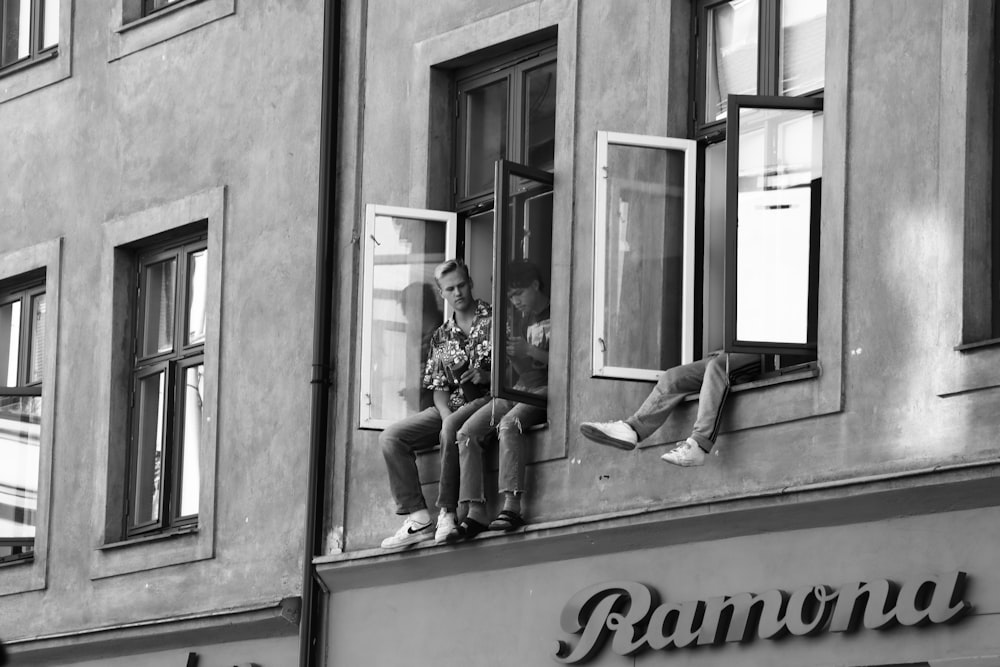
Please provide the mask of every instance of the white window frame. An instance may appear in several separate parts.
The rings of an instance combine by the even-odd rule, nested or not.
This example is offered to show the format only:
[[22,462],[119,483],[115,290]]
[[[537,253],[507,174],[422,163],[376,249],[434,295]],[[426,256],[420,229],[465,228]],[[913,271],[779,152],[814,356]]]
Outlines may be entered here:
[[[358,402],[359,427],[369,429],[383,429],[395,421],[371,417],[370,403],[369,399],[372,389],[372,379],[370,371],[373,354],[371,318],[373,313],[373,289],[375,230],[376,218],[383,217],[405,218],[433,222],[443,222],[446,226],[445,251],[446,259],[455,257],[457,245],[457,213],[445,211],[367,204],[366,208],[362,244],[361,318],[360,325],[361,343]],[[451,315],[446,305],[444,313],[445,319]]]
[[682,322],[681,363],[690,363],[694,358],[695,223],[697,144],[694,140],[604,131],[597,131],[595,182],[595,212],[592,322],[592,376],[634,380],[657,380],[665,369],[613,366],[605,364],[605,330],[604,308],[607,297],[604,281],[607,247],[606,239],[609,223],[606,213],[608,190],[608,149],[612,145],[679,151],[684,152],[684,186],[682,292]]

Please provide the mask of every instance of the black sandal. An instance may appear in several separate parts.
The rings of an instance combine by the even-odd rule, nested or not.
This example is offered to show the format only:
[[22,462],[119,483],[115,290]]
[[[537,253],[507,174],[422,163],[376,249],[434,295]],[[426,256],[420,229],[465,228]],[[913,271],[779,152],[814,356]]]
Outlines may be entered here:
[[510,510],[502,510],[494,520],[489,525],[489,530],[494,531],[503,531],[507,532],[515,530],[526,525],[525,519],[517,512]]
[[471,518],[465,518],[447,535],[446,542],[454,542],[471,539],[483,532],[487,530],[487,526]]

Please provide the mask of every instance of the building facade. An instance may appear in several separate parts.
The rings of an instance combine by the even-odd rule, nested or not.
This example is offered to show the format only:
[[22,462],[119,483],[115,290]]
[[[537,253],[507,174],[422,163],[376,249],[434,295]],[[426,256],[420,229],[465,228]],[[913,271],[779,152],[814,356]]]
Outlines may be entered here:
[[[14,664],[103,665],[288,665],[297,662],[306,512],[301,480],[307,476],[312,330],[324,8],[321,3],[237,2],[233,0],[76,2],[57,0],[3,4],[4,59],[0,73],[0,174],[0,260],[5,342],[0,477],[0,635]],[[318,49],[287,47],[291,36]]]
[[[0,498],[0,635],[16,665],[520,665],[1000,666],[997,482],[1000,290],[996,212],[997,11],[989,0],[578,0],[408,1],[63,0],[0,4]],[[491,392],[546,407],[546,419],[527,431],[524,527],[459,542],[383,549],[380,542],[399,528],[379,438],[387,426],[430,405],[422,380],[429,333],[450,314],[434,286],[433,268],[454,256],[467,261],[477,296],[494,306]],[[599,445],[581,435],[580,423],[626,418],[646,399],[663,370],[723,348],[759,357],[762,371],[733,383],[712,453],[701,467],[673,467],[659,457],[690,433],[700,397],[688,395],[659,430],[630,452]],[[544,392],[526,392],[504,354],[504,337],[528,330],[511,301],[514,265],[533,263],[549,301]],[[439,487],[439,452],[432,448],[415,457],[431,513]],[[488,449],[485,484],[489,514],[500,510],[496,446]]]
[[[996,347],[992,198],[994,10],[989,2],[603,2],[571,1],[412,4],[390,0],[345,3],[340,205],[341,265],[358,267],[339,283],[337,358],[353,360],[337,386],[326,552],[314,561],[328,592],[326,664],[414,665],[574,664],[823,666],[1000,664],[993,613],[1000,601],[990,562],[996,554]],[[546,425],[530,433],[523,530],[483,533],[471,541],[387,551],[378,545],[398,527],[378,441],[380,429],[408,410],[400,390],[415,387],[420,330],[402,290],[451,252],[469,261],[478,295],[494,302],[494,332],[503,331],[504,264],[524,257],[542,263],[552,301]],[[732,389],[715,450],[703,467],[675,468],[658,457],[689,434],[698,401],[693,396],[633,452],[600,446],[581,436],[580,422],[625,418],[650,394],[657,371],[724,346],[777,359],[777,369]],[[427,505],[435,511],[437,455],[418,456]],[[495,459],[486,486],[497,492]]]

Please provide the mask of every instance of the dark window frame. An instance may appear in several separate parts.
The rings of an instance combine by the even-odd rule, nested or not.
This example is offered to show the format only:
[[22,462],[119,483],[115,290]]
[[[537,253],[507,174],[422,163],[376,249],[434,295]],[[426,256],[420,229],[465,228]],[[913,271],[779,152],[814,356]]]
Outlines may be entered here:
[[[546,397],[505,387],[500,377],[501,357],[505,350],[502,328],[495,323],[506,321],[508,299],[502,287],[505,283],[503,262],[497,260],[505,256],[503,227],[509,210],[496,204],[508,197],[507,182],[512,172],[551,185],[554,179],[554,173],[521,163],[527,158],[526,107],[526,84],[531,73],[541,68],[557,63],[557,37],[548,37],[456,69],[453,76],[454,123],[453,128],[454,146],[451,183],[451,208],[459,215],[457,256],[466,256],[464,231],[466,223],[474,217],[493,211],[493,268],[494,301],[493,354],[491,377],[491,390],[494,396],[540,406],[547,405]],[[469,155],[469,120],[463,114],[466,94],[505,80],[507,86],[505,150],[493,164],[493,187],[463,196],[468,191]]]
[[[134,307],[135,327],[133,334],[132,362],[130,371],[129,428],[126,462],[126,492],[122,531],[125,539],[133,539],[155,534],[190,531],[198,527],[198,514],[180,515],[181,454],[183,449],[181,420],[184,416],[184,372],[187,368],[204,363],[204,342],[190,343],[186,342],[188,281],[191,258],[198,252],[208,252],[208,232],[200,232],[158,244],[140,248],[136,255],[136,291]],[[135,467],[138,457],[141,412],[138,403],[141,380],[161,373],[165,378],[161,476],[158,501],[157,518],[137,524],[133,522],[135,499],[139,481]],[[172,323],[173,345],[170,351],[143,354],[141,348],[144,332],[145,268],[170,259],[175,260],[174,310]]]
[[28,55],[11,61],[5,65],[3,55],[7,47],[3,28],[6,24],[7,18],[4,4],[0,2],[0,76],[19,70],[34,63],[58,56],[59,41],[49,46],[44,46],[45,12],[45,2],[53,2],[59,5],[59,0],[27,0],[31,6],[29,13],[29,44]]
[[[42,397],[42,380],[30,381],[30,355],[32,347],[33,328],[31,322],[34,301],[37,297],[46,293],[46,283],[44,271],[34,272],[5,282],[0,287],[0,306],[20,301],[21,305],[19,328],[18,358],[15,385],[0,385],[0,397]],[[35,539],[0,538],[0,547],[9,547],[13,552],[9,555],[0,557],[0,564],[33,560]]]
[[815,355],[817,347],[820,224],[821,220],[820,196],[821,186],[818,182],[811,190],[807,322],[807,340],[804,344],[742,341],[736,335],[737,239],[737,212],[739,151],[738,130],[741,108],[817,111],[823,112],[823,98],[771,96],[750,96],[730,95],[728,109],[733,112],[727,116],[727,134],[730,138],[727,144],[726,188],[725,312],[724,331],[725,350],[732,352],[792,356]]

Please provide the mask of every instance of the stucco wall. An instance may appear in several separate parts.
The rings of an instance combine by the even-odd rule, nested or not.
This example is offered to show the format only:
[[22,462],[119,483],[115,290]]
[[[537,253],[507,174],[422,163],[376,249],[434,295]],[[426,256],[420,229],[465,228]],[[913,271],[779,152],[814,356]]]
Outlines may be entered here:
[[407,665],[552,666],[558,640],[574,648],[583,639],[561,628],[560,614],[573,596],[594,584],[617,581],[640,582],[660,594],[654,605],[708,600],[713,597],[780,590],[789,593],[805,587],[825,585],[838,592],[851,583],[884,579],[900,584],[963,570],[969,577],[959,595],[972,609],[949,625],[902,626],[880,630],[860,628],[855,632],[820,632],[815,635],[749,640],[662,650],[640,649],[634,658],[615,653],[610,632],[588,665],[680,665],[694,667],[733,664],[762,667],[924,664],[961,665],[964,658],[1000,655],[996,618],[1000,597],[1000,583],[994,567],[998,515],[996,508],[696,542],[636,550],[629,547],[603,557],[580,553],[533,565],[493,569],[493,562],[476,567],[476,554],[468,555],[469,567],[454,573],[443,571],[408,582],[338,591],[331,598],[330,664],[395,665],[403,646],[420,647],[407,652]]
[[[0,598],[0,635],[7,641],[264,603],[300,594],[309,418],[318,174],[323,5],[269,0],[238,4],[234,13],[109,63],[114,0],[76,4],[73,20],[73,75],[65,81],[0,104],[0,174],[0,247],[5,251],[61,237],[63,242],[58,366],[54,433],[48,580],[45,590]],[[220,186],[226,188],[224,217],[210,224],[224,224],[221,298],[215,536],[209,559],[195,563],[93,580],[92,551],[104,541],[102,526],[94,525],[95,473],[109,446],[97,436],[108,417],[109,393],[128,389],[109,385],[104,351],[111,342],[97,337],[106,327],[100,311],[104,224]],[[0,568],[1,578],[19,566]]]
[[[553,338],[549,428],[541,437],[556,440],[566,453],[530,467],[527,510],[531,523],[554,521],[653,506],[694,503],[823,482],[905,473],[941,465],[992,464],[998,453],[994,387],[997,379],[981,370],[995,365],[994,352],[966,354],[953,349],[963,341],[962,310],[979,307],[962,296],[967,279],[963,247],[974,222],[988,212],[980,200],[986,196],[990,168],[968,133],[982,115],[986,87],[980,47],[987,43],[992,12],[987,2],[905,2],[900,0],[829,0],[827,51],[823,217],[820,288],[820,378],[733,394],[717,452],[703,469],[673,469],[658,460],[664,445],[626,454],[584,441],[578,422],[625,417],[639,405],[652,386],[648,383],[590,378],[594,161],[597,130],[684,136],[688,106],[689,4],[644,1],[491,3],[490,7],[447,1],[415,11],[410,3],[390,0],[348,4],[345,124],[352,130],[341,152],[351,171],[343,173],[342,234],[357,233],[365,203],[427,206],[426,127],[413,119],[427,116],[429,80],[420,59],[429,50],[451,42],[468,53],[495,43],[490,29],[479,29],[479,43],[466,39],[469,26],[494,28],[497,35],[527,13],[537,17],[537,27],[559,24],[560,94],[556,128],[556,228],[553,235]],[[397,526],[375,432],[358,430],[354,379],[339,386],[336,459],[346,464],[335,474],[328,523],[349,550],[375,546]],[[358,279],[342,281],[337,348],[342,359],[353,359],[347,373],[356,374]],[[695,406],[680,409],[655,440],[684,438]],[[358,247],[343,247],[342,266],[357,266]],[[421,464],[433,480],[434,455]]]

